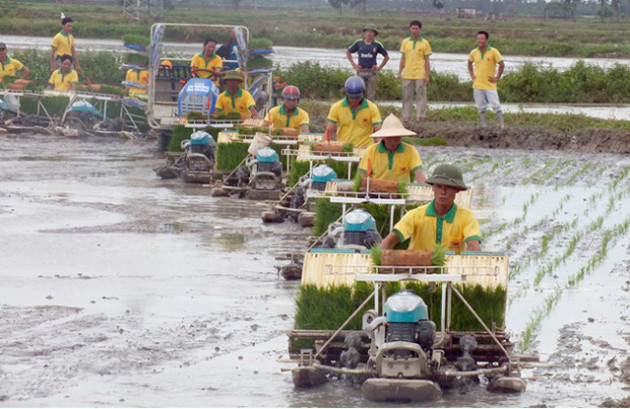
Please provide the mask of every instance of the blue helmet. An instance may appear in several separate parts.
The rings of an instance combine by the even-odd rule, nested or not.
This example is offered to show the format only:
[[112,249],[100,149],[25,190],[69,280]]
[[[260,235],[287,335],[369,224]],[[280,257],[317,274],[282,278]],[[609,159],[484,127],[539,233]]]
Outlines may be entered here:
[[365,90],[365,84],[363,79],[358,76],[352,76],[347,79],[345,83],[344,88],[345,93],[348,98],[359,98],[363,97]]

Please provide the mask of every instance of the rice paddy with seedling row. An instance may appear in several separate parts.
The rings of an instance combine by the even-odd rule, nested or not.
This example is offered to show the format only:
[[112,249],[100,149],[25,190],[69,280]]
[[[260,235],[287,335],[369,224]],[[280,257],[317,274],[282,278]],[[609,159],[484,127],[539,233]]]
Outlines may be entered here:
[[507,296],[508,307],[506,325],[511,331],[520,351],[533,353],[540,330],[560,319],[554,315],[555,307],[567,297],[568,291],[578,288],[589,274],[605,275],[614,259],[610,259],[611,250],[628,241],[629,221],[607,216],[630,214],[630,204],[626,199],[630,194],[630,158],[622,156],[583,154],[569,154],[555,151],[537,152],[535,158],[525,151],[510,150],[502,151],[502,155],[487,155],[487,150],[450,147],[447,151],[436,147],[420,148],[422,158],[431,158],[430,162],[425,160],[425,171],[428,177],[433,167],[441,163],[454,163],[465,169],[465,182],[474,187],[472,208],[477,214],[483,239],[482,248],[489,251],[504,251],[509,255],[511,268]]

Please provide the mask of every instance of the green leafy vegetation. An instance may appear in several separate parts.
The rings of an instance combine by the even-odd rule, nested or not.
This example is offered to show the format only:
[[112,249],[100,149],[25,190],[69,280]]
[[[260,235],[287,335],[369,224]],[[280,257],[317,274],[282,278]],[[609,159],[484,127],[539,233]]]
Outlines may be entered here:
[[440,244],[441,245],[436,245],[436,246],[433,251],[433,253],[431,257],[431,265],[436,266],[444,266],[446,263],[446,249]]
[[150,43],[150,39],[148,36],[130,33],[131,34],[124,34],[122,38],[123,38],[123,43],[126,44],[135,45],[143,47],[147,47]]
[[371,248],[371,255],[372,263],[377,266],[381,265],[382,254],[382,250],[377,246]]
[[273,41],[267,38],[253,38],[248,42],[247,46],[249,50],[266,49],[272,49],[273,47]]

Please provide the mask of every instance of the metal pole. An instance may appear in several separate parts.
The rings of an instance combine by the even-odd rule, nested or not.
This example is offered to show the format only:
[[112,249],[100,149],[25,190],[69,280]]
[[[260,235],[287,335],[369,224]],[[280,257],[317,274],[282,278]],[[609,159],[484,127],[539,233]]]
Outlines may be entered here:
[[446,291],[447,283],[442,281],[441,307],[441,317],[440,321],[441,327],[441,339],[443,340],[445,339],[445,335],[446,313]]
[[395,207],[394,205],[390,205],[390,234],[393,230],[394,220],[394,215]]
[[367,303],[377,292],[376,290],[366,298],[362,303],[335,332],[326,342],[319,351],[318,350],[313,359],[317,359],[317,358],[337,336],[360,311],[364,308]]
[[452,283],[448,283],[447,290],[447,309],[448,307],[447,321],[446,328],[450,330],[451,323],[452,303]]
[[511,356],[496,337],[493,332],[489,329],[483,321],[455,287],[452,287],[452,289],[455,293],[475,317],[488,333],[492,338],[495,342],[505,354],[511,364]]

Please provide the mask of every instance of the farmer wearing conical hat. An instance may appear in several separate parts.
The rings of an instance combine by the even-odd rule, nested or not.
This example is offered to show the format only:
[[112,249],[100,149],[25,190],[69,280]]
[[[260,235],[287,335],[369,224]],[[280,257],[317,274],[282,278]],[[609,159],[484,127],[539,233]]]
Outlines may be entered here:
[[394,226],[394,230],[381,242],[381,249],[392,249],[399,243],[410,239],[409,249],[420,250],[433,250],[436,246],[441,244],[447,251],[454,251],[458,253],[464,250],[473,251],[481,251],[481,239],[477,220],[473,212],[469,209],[454,204],[455,197],[458,192],[469,189],[464,183],[461,171],[455,166],[448,164],[444,164],[436,167],[431,177],[425,182],[433,186],[434,200],[429,204],[410,211]]
[[241,88],[240,86],[243,81],[242,73],[237,71],[227,71],[224,76],[226,86],[226,90],[218,96],[215,106],[216,113],[224,113],[228,114],[234,112],[238,112],[243,120],[251,117],[258,119],[259,115],[256,109],[256,104],[252,96],[248,91]]
[[395,115],[390,114],[384,121],[380,130],[370,135],[377,143],[372,144],[364,153],[359,166],[360,171],[365,174],[368,169],[368,162],[371,166],[371,177],[377,179],[408,183],[412,181],[412,174],[415,181],[421,183],[425,182],[425,177],[420,156],[416,148],[410,144],[402,142],[402,137],[416,135],[416,133],[404,128],[400,120]]

